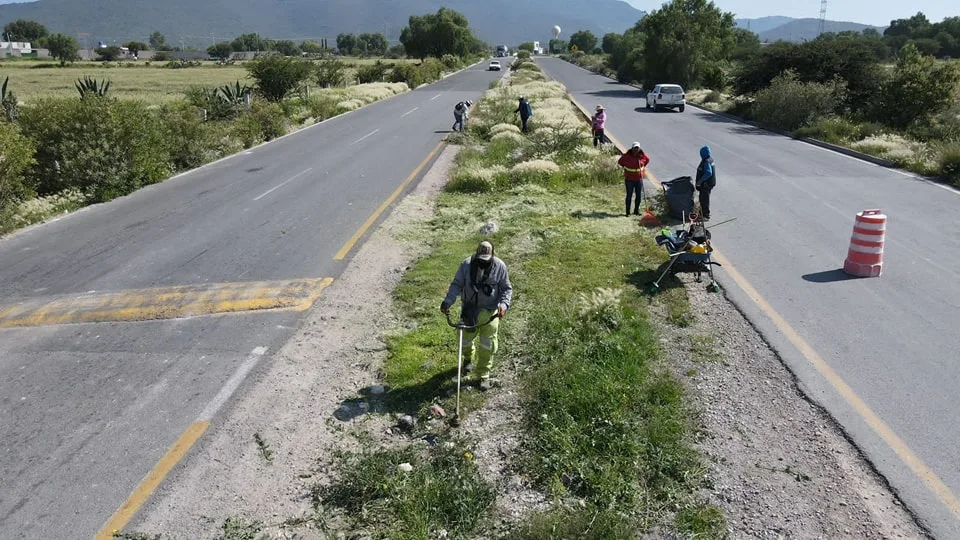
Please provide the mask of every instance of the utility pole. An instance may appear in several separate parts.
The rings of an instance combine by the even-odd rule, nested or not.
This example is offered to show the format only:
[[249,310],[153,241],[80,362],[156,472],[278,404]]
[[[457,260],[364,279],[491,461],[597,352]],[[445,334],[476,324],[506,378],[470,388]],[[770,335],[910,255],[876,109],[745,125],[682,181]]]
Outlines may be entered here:
[[821,0],[820,16],[818,33],[818,37],[824,33],[825,29],[826,16],[828,0]]

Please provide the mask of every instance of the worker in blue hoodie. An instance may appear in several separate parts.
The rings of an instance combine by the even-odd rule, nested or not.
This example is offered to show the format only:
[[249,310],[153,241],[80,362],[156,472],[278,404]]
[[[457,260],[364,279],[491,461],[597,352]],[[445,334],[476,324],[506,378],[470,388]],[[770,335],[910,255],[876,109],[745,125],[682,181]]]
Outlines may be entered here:
[[700,149],[700,154],[701,160],[697,170],[695,183],[696,188],[699,192],[699,199],[701,210],[701,217],[705,220],[710,220],[710,195],[712,190],[716,185],[716,170],[709,146],[705,146]]

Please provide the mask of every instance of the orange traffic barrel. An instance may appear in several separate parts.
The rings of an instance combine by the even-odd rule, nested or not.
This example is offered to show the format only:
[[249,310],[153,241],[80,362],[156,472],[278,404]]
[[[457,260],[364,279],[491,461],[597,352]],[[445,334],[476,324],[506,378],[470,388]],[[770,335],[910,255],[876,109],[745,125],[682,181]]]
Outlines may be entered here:
[[887,217],[877,208],[876,210],[865,210],[857,214],[847,256],[843,268],[846,273],[860,277],[879,277],[882,271],[883,251]]

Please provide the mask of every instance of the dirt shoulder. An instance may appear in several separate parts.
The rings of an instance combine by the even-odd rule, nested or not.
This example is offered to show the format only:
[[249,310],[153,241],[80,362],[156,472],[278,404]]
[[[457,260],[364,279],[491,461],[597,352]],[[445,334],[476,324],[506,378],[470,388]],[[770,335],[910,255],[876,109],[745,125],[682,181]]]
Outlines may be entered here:
[[[179,538],[212,538],[220,534],[225,520],[232,515],[265,523],[264,532],[278,532],[284,523],[312,511],[308,493],[324,467],[317,460],[343,438],[344,426],[331,416],[348,399],[355,397],[360,389],[376,384],[378,369],[386,348],[381,336],[395,324],[391,312],[391,294],[411,262],[430,249],[428,245],[411,240],[397,241],[398,235],[433,216],[433,200],[445,182],[458,147],[447,147],[412,193],[401,201],[359,250],[341,277],[325,290],[294,337],[270,359],[268,364],[212,429],[207,443],[166,481],[128,530]],[[253,435],[257,433],[273,457],[268,461]]]

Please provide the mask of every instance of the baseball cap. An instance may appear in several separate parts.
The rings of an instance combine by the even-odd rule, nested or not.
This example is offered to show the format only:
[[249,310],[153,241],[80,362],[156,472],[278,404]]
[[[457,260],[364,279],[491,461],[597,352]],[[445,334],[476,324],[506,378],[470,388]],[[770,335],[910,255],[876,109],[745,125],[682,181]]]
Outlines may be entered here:
[[603,106],[598,104],[596,107],[596,109],[597,111],[604,110],[604,108]]
[[631,146],[631,149],[636,148],[638,149],[641,148],[640,143],[638,142],[633,142]]
[[493,256],[493,247],[491,243],[487,241],[484,241],[479,244],[476,254],[480,260],[489,261]]

